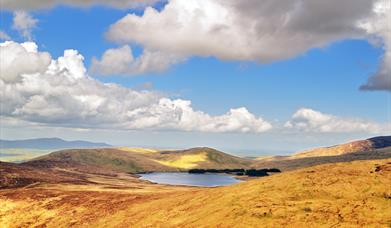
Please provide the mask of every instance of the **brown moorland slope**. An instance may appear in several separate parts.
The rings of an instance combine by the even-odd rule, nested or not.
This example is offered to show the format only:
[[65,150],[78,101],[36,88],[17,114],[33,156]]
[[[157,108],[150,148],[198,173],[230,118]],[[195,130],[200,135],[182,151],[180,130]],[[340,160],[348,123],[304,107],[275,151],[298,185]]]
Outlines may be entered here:
[[43,184],[30,187],[0,190],[0,224],[6,227],[29,227],[33,226],[66,227],[74,226],[81,227],[231,227],[239,225],[243,227],[268,227],[272,226],[307,227],[321,226],[328,227],[342,226],[355,227],[389,227],[391,223],[391,172],[391,158],[381,160],[359,161],[322,165],[260,178],[226,187],[208,188],[189,188],[148,184],[126,185],[119,189],[117,185],[99,184],[66,185],[62,184]]
[[341,155],[358,152],[369,152],[375,149],[387,147],[391,147],[391,136],[378,136],[380,137],[375,137],[363,140],[360,140],[347,143],[333,146],[329,147],[318,148],[304,151],[303,152],[299,152],[289,157],[292,158],[317,157],[324,156],[332,156]]
[[83,174],[68,172],[66,170],[50,169],[44,169],[32,167],[20,164],[8,163],[4,162],[0,162],[0,189],[5,188],[25,187],[26,186],[42,183],[63,183],[84,184],[88,182]]
[[324,164],[331,163],[343,162],[347,162],[359,160],[370,160],[391,158],[391,147],[385,147],[387,148],[375,149],[369,151],[350,153],[340,155],[330,156],[309,157],[297,158],[291,158],[267,159],[255,160],[254,168],[255,167],[259,169],[273,167],[280,169],[282,171],[287,171],[292,170]]

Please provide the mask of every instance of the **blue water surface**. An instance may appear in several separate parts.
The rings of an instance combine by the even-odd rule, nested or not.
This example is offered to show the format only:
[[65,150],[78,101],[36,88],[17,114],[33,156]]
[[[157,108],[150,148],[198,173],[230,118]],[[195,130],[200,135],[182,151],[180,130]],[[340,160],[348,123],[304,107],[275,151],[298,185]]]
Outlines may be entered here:
[[141,176],[140,179],[151,181],[151,182],[160,184],[179,185],[193,186],[206,187],[210,187],[223,186],[230,185],[241,181],[231,176],[226,175],[214,174],[195,174],[172,172],[170,173],[156,173],[138,174]]

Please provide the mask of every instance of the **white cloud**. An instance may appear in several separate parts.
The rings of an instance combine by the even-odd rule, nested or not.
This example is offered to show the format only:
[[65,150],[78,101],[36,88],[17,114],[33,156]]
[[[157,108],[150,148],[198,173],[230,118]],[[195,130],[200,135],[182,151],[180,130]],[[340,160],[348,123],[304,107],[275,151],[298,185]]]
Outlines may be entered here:
[[35,28],[38,21],[37,19],[33,18],[30,14],[25,11],[16,11],[14,12],[13,23],[13,28],[17,30],[24,38],[30,40],[32,39],[31,32],[33,28]]
[[364,39],[370,39],[374,36],[380,37],[384,44],[385,54],[378,72],[370,78],[367,84],[362,86],[361,89],[372,90],[390,90],[391,85],[390,28],[389,24],[391,11],[389,0],[327,0],[288,0],[283,2],[272,0],[259,1],[255,0],[244,1],[240,0],[170,0],[163,10],[159,11],[151,7],[146,8],[143,15],[129,14],[112,25],[106,35],[108,39],[120,43],[135,43],[140,44],[146,49],[188,57],[193,56],[213,56],[223,60],[249,60],[263,63],[291,58],[304,53],[309,49],[323,47],[337,40],[357,38]]
[[165,129],[174,129],[190,131],[195,130],[205,132],[263,132],[271,129],[272,125],[261,118],[256,117],[245,108],[232,109],[224,115],[218,116],[212,116],[200,111],[194,111],[190,101],[178,99],[176,100],[171,100],[163,97],[159,102],[149,107],[137,109],[132,112],[132,114],[139,116],[139,120],[134,127],[137,128],[144,128],[157,127]]
[[166,70],[168,67],[181,61],[183,61],[182,57],[172,54],[166,54],[158,51],[154,51],[144,50],[142,54],[136,58],[134,57],[131,49],[129,45],[125,45],[118,48],[110,49],[106,50],[102,56],[101,60],[94,58],[92,59],[91,72],[102,75],[112,75],[116,74],[121,75],[128,75],[141,74],[151,72],[158,72]]
[[179,0],[171,0],[161,12],[149,7],[145,9],[144,15],[128,14],[110,27],[107,36],[110,40],[127,43],[138,43],[151,50],[159,50],[166,53],[173,53],[190,56],[194,55],[201,56],[214,56],[220,59],[241,60],[255,60],[261,62],[266,62],[290,58],[315,47],[321,47],[333,41],[341,39],[362,36],[364,30],[356,26],[358,22],[372,14],[372,1],[364,0],[347,0],[342,2],[337,0],[326,1],[302,0],[288,0],[283,3],[272,0],[260,1],[222,0],[189,0],[185,1]]
[[51,126],[86,128],[135,129],[161,129],[185,131],[224,132],[262,132],[271,129],[271,125],[260,117],[256,117],[244,108],[232,109],[225,114],[218,116],[212,116],[204,112],[193,110],[190,101],[178,99],[174,100],[161,96],[158,92],[132,90],[116,84],[104,84],[86,75],[86,70],[83,63],[83,57],[75,50],[65,50],[64,55],[56,59],[52,59],[48,53],[38,51],[35,43],[30,42],[21,44],[14,42],[5,42],[0,44],[1,52],[14,55],[2,68],[0,86],[1,116],[44,125]]
[[364,21],[360,24],[363,28],[367,30],[368,34],[372,34],[376,38],[380,39],[384,49],[384,54],[381,61],[378,71],[372,76],[368,79],[367,83],[361,86],[360,89],[365,90],[386,90],[391,91],[391,4],[389,0],[380,0],[376,5],[374,9],[375,13],[373,17],[368,20]]
[[289,129],[307,132],[332,133],[352,133],[357,132],[380,133],[389,133],[391,130],[391,125],[387,124],[381,125],[377,123],[356,118],[345,118],[323,113],[312,109],[306,108],[302,108],[296,111],[290,120],[286,122],[284,126]]
[[46,71],[50,63],[51,59],[50,54],[46,52],[37,52],[37,47],[35,43],[29,42],[24,43],[20,44],[10,41],[5,42],[0,44],[1,67],[0,68],[1,78],[4,82],[9,83],[17,82],[22,80],[22,74],[42,73]]
[[2,8],[8,10],[32,10],[36,9],[49,8],[58,5],[67,5],[79,7],[86,7],[94,5],[104,5],[113,7],[118,8],[132,8],[143,7],[147,5],[151,5],[161,0],[2,0],[1,3]]
[[391,91],[391,47],[385,51],[385,52],[380,64],[380,66],[376,73],[370,77],[366,83],[359,88],[362,90],[380,90]]
[[11,39],[9,35],[5,32],[0,30],[0,40],[10,40]]

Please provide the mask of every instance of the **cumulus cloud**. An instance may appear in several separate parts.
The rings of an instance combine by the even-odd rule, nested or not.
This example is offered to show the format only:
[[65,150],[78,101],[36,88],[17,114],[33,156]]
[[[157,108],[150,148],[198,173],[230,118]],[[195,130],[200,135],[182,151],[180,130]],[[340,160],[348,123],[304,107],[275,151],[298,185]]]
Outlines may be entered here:
[[375,74],[371,76],[365,84],[361,86],[360,87],[361,90],[380,90],[391,91],[391,47],[390,49],[386,51],[381,61],[380,67],[379,68]]
[[143,53],[139,57],[135,58],[129,45],[125,45],[118,48],[110,49],[106,50],[102,56],[101,60],[94,58],[92,60],[92,64],[90,69],[92,73],[103,75],[128,75],[141,74],[151,72],[158,72],[166,70],[170,66],[179,62],[183,61],[183,57],[173,54],[167,54],[157,51],[151,51],[144,49]]
[[11,39],[9,35],[5,32],[0,30],[0,40],[10,40]]
[[239,60],[255,60],[261,62],[266,62],[284,59],[295,56],[315,47],[321,47],[333,41],[341,39],[362,36],[364,30],[356,25],[359,21],[371,15],[373,2],[366,0],[352,0],[338,1],[288,0],[283,3],[273,0],[259,1],[253,0],[249,1],[233,0],[189,0],[185,1],[179,0],[170,0],[161,12],[151,7],[146,8],[143,15],[128,14],[110,27],[107,36],[112,41],[128,43],[138,43],[149,49],[158,50],[168,53],[175,53],[185,55],[214,56],[220,59]]
[[384,53],[378,70],[375,74],[371,76],[365,84],[360,87],[360,89],[365,90],[386,90],[391,91],[391,2],[387,0],[382,0],[377,3],[374,9],[375,13],[373,17],[368,20],[362,22],[360,26],[364,28],[369,34],[373,34],[375,38],[380,39],[380,42],[384,49]]
[[0,70],[2,81],[8,83],[14,83],[22,80],[22,75],[25,74],[40,73],[44,73],[49,65],[51,60],[50,54],[46,52],[37,52],[37,45],[32,42],[28,42],[20,44],[11,41],[7,41],[0,44],[1,65]]
[[33,28],[35,28],[38,21],[37,19],[33,18],[30,14],[25,11],[16,11],[14,12],[13,23],[13,28],[17,30],[24,38],[30,40],[32,39],[31,32]]
[[2,0],[1,5],[2,9],[11,10],[32,10],[36,9],[49,8],[58,5],[67,5],[79,7],[87,7],[93,5],[104,5],[117,8],[133,8],[142,7],[147,5],[151,5],[161,0],[32,0]]
[[284,124],[286,128],[291,129],[307,132],[332,133],[350,133],[359,132],[378,133],[391,132],[391,125],[381,125],[377,123],[356,118],[345,118],[323,113],[312,109],[306,108],[301,108],[293,114],[292,118]]
[[0,43],[1,53],[13,54],[12,58],[7,58],[8,62],[2,66],[0,85],[1,117],[14,119],[51,126],[87,128],[140,129],[162,129],[186,131],[221,132],[263,132],[272,128],[271,124],[261,118],[254,115],[245,108],[232,109],[223,115],[214,116],[193,109],[190,101],[179,99],[174,100],[163,96],[156,92],[132,90],[113,83],[102,83],[88,76],[83,61],[83,57],[75,50],[65,50],[64,55],[56,59],[52,59],[49,53],[38,51],[35,43],[30,42],[21,44],[11,41]]
[[367,84],[362,86],[361,89],[368,90],[389,90],[391,86],[390,80],[390,64],[391,60],[390,47],[390,16],[391,12],[389,0],[346,0],[342,1],[334,0],[325,1],[321,0],[288,0],[283,2],[272,0],[259,1],[255,0],[244,1],[238,0],[170,0],[163,10],[159,11],[151,7],[146,8],[143,15],[129,14],[112,25],[106,35],[108,39],[120,43],[135,43],[140,44],[148,50],[155,50],[165,53],[171,53],[183,56],[213,56],[223,60],[249,60],[263,63],[291,58],[306,52],[310,49],[322,47],[338,40],[347,39],[371,39],[375,36],[379,37],[384,43],[385,54],[378,72],[370,78]]

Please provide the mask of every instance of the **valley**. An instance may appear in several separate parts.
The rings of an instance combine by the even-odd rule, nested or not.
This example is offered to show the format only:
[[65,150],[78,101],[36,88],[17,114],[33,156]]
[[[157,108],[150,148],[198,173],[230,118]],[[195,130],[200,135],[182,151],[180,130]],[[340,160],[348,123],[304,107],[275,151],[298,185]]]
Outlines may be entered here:
[[[243,227],[270,226],[327,226],[363,226],[386,227],[391,224],[391,160],[391,147],[378,148],[365,151],[329,156],[306,157],[285,159],[252,160],[233,156],[210,148],[203,147],[184,150],[157,150],[137,148],[115,148],[69,149],[57,151],[19,164],[0,161],[0,224],[5,227],[129,227],[231,227],[241,223]],[[154,172],[186,172],[191,169],[206,170],[239,170],[252,168],[278,168],[283,172],[263,177],[245,177],[242,182],[226,186],[212,188],[159,184],[140,179],[137,173]]]
[[183,187],[151,184],[129,176],[116,176],[86,175],[81,183],[77,176],[74,180],[64,178],[64,183],[44,183],[0,190],[0,223],[7,227],[35,226],[84,227],[126,227],[130,225],[140,227],[154,227],[158,226],[173,227],[184,226],[188,227],[219,226],[225,227],[240,224],[251,227],[261,224],[265,226],[309,226],[313,225],[324,226],[370,226],[385,227],[390,225],[391,219],[389,212],[391,208],[390,196],[391,174],[391,158],[382,160],[360,161],[322,165],[255,179],[230,186],[214,188]]

